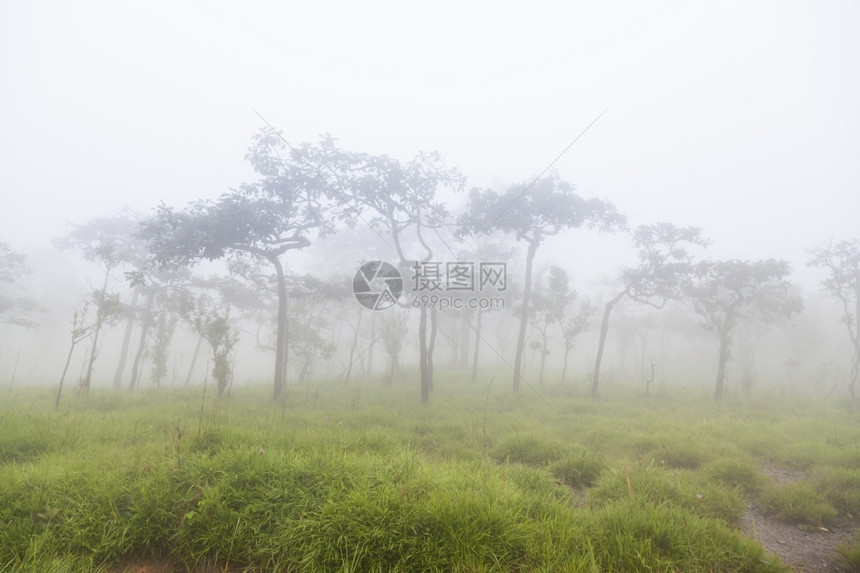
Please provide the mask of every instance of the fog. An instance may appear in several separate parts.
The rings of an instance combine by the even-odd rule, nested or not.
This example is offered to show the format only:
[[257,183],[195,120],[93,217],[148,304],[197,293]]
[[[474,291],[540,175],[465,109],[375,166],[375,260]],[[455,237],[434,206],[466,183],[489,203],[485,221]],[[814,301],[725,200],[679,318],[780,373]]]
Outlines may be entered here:
[[[502,194],[515,184],[531,182],[548,168],[580,195],[611,201],[630,227],[661,222],[701,228],[710,245],[696,259],[783,259],[792,266],[790,280],[804,299],[804,311],[766,326],[751,320],[737,336],[728,374],[729,391],[740,392],[743,378],[753,375],[758,388],[820,393],[846,387],[852,350],[836,299],[821,291],[822,269],[807,267],[811,249],[858,236],[860,161],[860,6],[850,2],[541,2],[529,4],[440,2],[421,7],[397,2],[217,3],[8,2],[0,3],[0,241],[25,257],[30,271],[1,286],[3,296],[29,298],[42,308],[25,314],[38,328],[0,324],[0,382],[56,386],[66,358],[73,313],[105,276],[79,249],[60,249],[56,241],[95,220],[119,216],[152,216],[160,203],[182,210],[191,201],[216,198],[260,177],[245,158],[253,136],[270,123],[295,147],[329,133],[343,149],[408,161],[420,151],[435,151],[467,178],[462,193],[440,191],[453,224],[468,209],[469,189],[477,187]],[[418,312],[405,308],[360,312],[350,288],[358,267],[368,260],[399,261],[387,235],[368,229],[369,216],[282,257],[289,273],[337,283],[343,296],[322,302],[291,289],[292,329],[311,328],[333,347],[304,369],[295,344],[288,356],[287,383],[321,387],[344,377],[351,364],[368,379],[384,380],[388,365],[381,345],[372,365],[369,350],[382,321],[405,320],[399,382],[417,385]],[[717,368],[717,341],[700,327],[688,301],[674,301],[659,311],[626,300],[615,311],[603,361],[608,383],[642,390],[654,362],[655,382],[710,393]],[[595,359],[602,307],[618,289],[621,268],[638,262],[629,234],[573,229],[545,239],[534,259],[534,289],[545,288],[553,265],[565,270],[579,302],[590,300],[596,308],[570,354],[569,381],[587,389]],[[510,376],[528,245],[503,231],[458,242],[450,226],[428,238],[438,261],[486,244],[513,250],[505,260],[511,287],[503,311],[487,313],[479,361],[482,377]],[[262,315],[233,310],[237,337],[232,384],[271,383],[276,305],[269,284]],[[440,312],[436,366],[469,374],[474,350],[474,313]],[[180,320],[161,385],[184,385],[198,336]],[[111,387],[125,322],[106,327],[93,376],[93,387]],[[538,386],[537,326],[529,325],[523,368],[529,385]],[[557,383],[562,365],[562,336],[555,326],[550,331],[546,381]],[[128,305],[132,292],[123,267],[115,269],[107,285]],[[73,387],[84,372],[88,342],[80,343],[65,382]],[[228,275],[223,262],[194,267],[199,276]],[[200,356],[191,378],[200,384],[213,366]],[[424,256],[415,237],[405,241],[410,260]],[[355,351],[352,332],[360,315],[365,330]],[[145,358],[139,388],[152,387]]]

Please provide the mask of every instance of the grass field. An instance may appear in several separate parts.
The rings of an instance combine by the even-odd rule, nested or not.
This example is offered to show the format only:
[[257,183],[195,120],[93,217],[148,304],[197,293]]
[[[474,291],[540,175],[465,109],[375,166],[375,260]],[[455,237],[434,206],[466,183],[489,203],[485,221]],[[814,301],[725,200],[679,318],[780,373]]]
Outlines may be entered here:
[[[646,398],[621,390],[592,402],[569,386],[512,392],[507,384],[469,384],[443,372],[429,404],[419,404],[416,386],[400,385],[384,388],[375,383],[332,387],[309,400],[298,390],[276,405],[268,401],[268,388],[239,388],[220,402],[200,388],[131,394],[97,391],[86,397],[69,396],[55,412],[52,390],[10,390],[0,410],[0,571],[122,571],[137,558],[159,559],[182,570],[205,566],[214,571],[784,571],[786,567],[738,528],[746,506],[753,500],[775,517],[806,527],[823,527],[844,515],[860,515],[860,416],[841,405],[798,398],[730,397],[719,404],[701,397],[659,395]],[[766,477],[767,467],[796,473],[801,479],[779,485]],[[860,549],[844,547],[847,560],[860,560]]]

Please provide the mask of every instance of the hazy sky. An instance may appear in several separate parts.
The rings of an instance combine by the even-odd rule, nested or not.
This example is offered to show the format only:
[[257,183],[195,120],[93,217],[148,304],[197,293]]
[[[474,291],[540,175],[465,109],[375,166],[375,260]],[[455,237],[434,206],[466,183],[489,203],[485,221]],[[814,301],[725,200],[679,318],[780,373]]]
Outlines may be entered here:
[[0,0],[0,239],[22,250],[47,246],[64,224],[114,214],[125,205],[144,212],[162,201],[179,206],[192,199],[215,196],[253,177],[243,157],[252,135],[262,125],[255,108],[296,144],[329,132],[349,148],[407,158],[420,149],[438,149],[476,185],[504,187],[539,173],[600,111],[609,110],[557,164],[558,171],[584,194],[610,199],[636,223],[664,221],[701,226],[714,241],[713,256],[746,258],[781,257],[802,265],[807,247],[860,233],[860,3],[851,1],[585,2],[165,2]]

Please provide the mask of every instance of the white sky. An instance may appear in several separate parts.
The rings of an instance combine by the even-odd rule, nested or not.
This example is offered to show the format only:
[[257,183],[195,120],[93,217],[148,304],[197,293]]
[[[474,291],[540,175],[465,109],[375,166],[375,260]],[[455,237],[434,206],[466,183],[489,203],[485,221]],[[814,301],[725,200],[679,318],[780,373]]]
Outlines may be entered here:
[[[322,2],[48,1],[0,0],[0,239],[19,250],[48,247],[52,238],[64,233],[62,223],[115,214],[124,205],[144,212],[162,201],[177,206],[201,197],[213,197],[254,176],[242,157],[260,123],[255,108],[296,144],[329,132],[351,149],[408,158],[420,149],[438,149],[476,185],[503,188],[537,174],[603,109],[607,114],[556,164],[561,176],[577,185],[582,195],[609,198],[636,223],[662,221],[701,226],[713,240],[712,257],[788,258],[799,271],[811,246],[860,234],[860,1],[573,2]],[[576,249],[594,248],[595,241],[582,241]]]

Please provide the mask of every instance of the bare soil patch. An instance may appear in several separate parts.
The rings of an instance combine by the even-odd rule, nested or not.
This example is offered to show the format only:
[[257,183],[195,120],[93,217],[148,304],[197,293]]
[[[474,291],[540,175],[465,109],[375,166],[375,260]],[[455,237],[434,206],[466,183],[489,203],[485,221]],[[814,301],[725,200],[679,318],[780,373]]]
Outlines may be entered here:
[[[845,571],[845,561],[837,549],[840,545],[850,545],[856,542],[855,533],[860,526],[860,517],[841,517],[825,528],[789,523],[764,514],[756,504],[751,504],[742,518],[741,528],[745,533],[759,542],[769,551],[798,573],[839,573]],[[767,467],[761,471],[777,484],[790,483],[807,477],[804,472]]]

